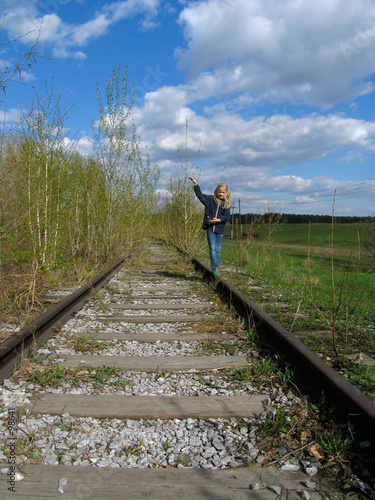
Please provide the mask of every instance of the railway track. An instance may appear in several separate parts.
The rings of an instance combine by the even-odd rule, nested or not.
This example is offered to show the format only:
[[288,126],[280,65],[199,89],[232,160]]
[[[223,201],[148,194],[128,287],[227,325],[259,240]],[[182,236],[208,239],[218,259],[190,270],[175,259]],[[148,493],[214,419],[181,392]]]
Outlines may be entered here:
[[[218,499],[267,498],[345,498],[334,483],[329,485],[320,477],[321,464],[318,458],[306,453],[309,442],[297,450],[275,443],[265,434],[267,427],[281,415],[287,419],[306,408],[300,396],[269,380],[260,384],[255,383],[254,372],[265,375],[268,362],[249,340],[242,324],[221,305],[213,291],[193,271],[181,272],[174,267],[174,257],[160,245],[150,248],[151,257],[141,270],[133,270],[126,265],[113,277],[120,261],[101,277],[100,285],[113,276],[102,289],[92,292],[93,282],[81,294],[65,299],[75,310],[73,317],[66,323],[67,313],[57,313],[57,320],[64,324],[57,329],[50,313],[18,335],[24,355],[33,353],[32,359],[21,363],[19,370],[9,376],[20,360],[20,347],[14,352],[17,334],[7,341],[2,352],[3,406],[2,410],[1,498],[121,498],[138,499],[213,498]],[[260,312],[255,309],[248,317],[249,326],[255,322],[261,332],[263,320]],[[40,329],[44,345],[40,343],[35,333]],[[215,286],[224,288],[224,280],[220,279]],[[248,305],[241,299],[239,306],[246,309]],[[264,440],[269,443],[268,449],[262,447]]]

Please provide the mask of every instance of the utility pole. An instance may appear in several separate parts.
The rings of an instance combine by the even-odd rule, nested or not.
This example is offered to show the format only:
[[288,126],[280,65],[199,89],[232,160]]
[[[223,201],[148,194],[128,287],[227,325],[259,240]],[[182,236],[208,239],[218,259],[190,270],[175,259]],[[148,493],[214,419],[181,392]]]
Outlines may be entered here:
[[238,200],[239,202],[239,215],[240,227],[241,237],[242,235],[242,223],[241,212],[240,203],[240,199]]
[[233,239],[234,229],[234,209],[236,208],[234,204],[234,202],[231,207],[232,211],[232,220],[231,235],[231,239]]

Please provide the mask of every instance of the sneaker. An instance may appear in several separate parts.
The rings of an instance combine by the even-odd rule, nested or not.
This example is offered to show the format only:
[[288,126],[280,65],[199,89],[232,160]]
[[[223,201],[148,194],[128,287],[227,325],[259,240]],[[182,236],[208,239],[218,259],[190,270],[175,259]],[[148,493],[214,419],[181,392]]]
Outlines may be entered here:
[[219,275],[220,274],[218,269],[215,269],[213,272],[214,274]]

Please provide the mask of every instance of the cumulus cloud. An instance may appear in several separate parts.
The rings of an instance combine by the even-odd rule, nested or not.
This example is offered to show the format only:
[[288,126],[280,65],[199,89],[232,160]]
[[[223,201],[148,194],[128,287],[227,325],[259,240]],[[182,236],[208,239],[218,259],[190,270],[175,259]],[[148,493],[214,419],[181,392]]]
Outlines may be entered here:
[[86,46],[89,41],[104,35],[111,26],[127,18],[131,18],[137,15],[141,15],[140,25],[145,29],[154,26],[153,18],[157,13],[160,0],[129,0],[108,2],[93,14],[92,18],[81,24],[69,24],[62,21],[58,14],[59,3],[54,4],[55,12],[50,12],[50,5],[39,4],[34,0],[20,0],[16,3],[9,0],[0,0],[0,7],[6,14],[3,27],[11,37],[21,37],[20,41],[25,44],[29,44],[38,37],[40,43],[46,43],[50,44],[54,56],[63,58],[70,57],[78,59],[84,59],[86,54],[75,48]]
[[375,8],[372,2],[361,0],[354,2],[349,0],[302,2],[271,0],[227,1],[209,0],[189,4],[180,14],[179,21],[184,31],[187,47],[176,50],[179,67],[187,72],[191,79],[204,78],[209,88],[223,91],[229,87],[234,91],[241,92],[245,90],[269,100],[281,101],[285,99],[299,101],[315,106],[328,107],[343,100],[372,92],[373,85],[369,77],[375,70],[374,50],[375,46]]
[[[189,105],[191,90],[190,85],[176,87],[165,87],[147,94],[142,105],[135,108],[133,116],[142,140],[150,149],[153,160],[159,163],[163,182],[172,175],[180,172],[177,150],[184,152],[186,117],[189,121],[188,134],[188,146],[190,162],[194,159],[202,141],[197,173],[206,188],[213,190],[219,180],[229,184],[234,194],[240,196],[245,209],[255,210],[267,204],[270,199],[276,199],[280,210],[295,212],[297,205],[303,211],[315,209],[319,202],[319,212],[330,213],[333,194],[336,188],[348,194],[353,182],[341,181],[329,176],[312,177],[292,174],[285,175],[277,172],[288,166],[308,164],[319,158],[335,154],[337,166],[374,152],[375,146],[375,122],[351,118],[339,113],[322,114],[314,113],[298,118],[283,114],[269,117],[254,116],[247,119],[234,111],[221,110],[204,116],[196,113]],[[305,173],[313,173],[306,168]]]
[[189,118],[189,137],[193,147],[198,146],[200,137],[203,143],[201,156],[213,158],[217,166],[225,164],[229,161],[248,167],[268,166],[280,164],[302,162],[321,157],[338,150],[352,150],[356,148],[369,152],[375,152],[375,123],[347,117],[341,114],[332,114],[324,115],[316,113],[300,118],[296,118],[286,115],[277,115],[267,118],[258,116],[247,119],[236,113],[226,111],[209,116],[197,115],[188,105],[188,90],[181,86],[179,87],[164,87],[159,90],[146,95],[143,106],[136,108],[134,117],[142,132],[142,137],[151,140],[158,145],[160,155],[163,149],[166,155],[172,150],[183,147],[185,120]]

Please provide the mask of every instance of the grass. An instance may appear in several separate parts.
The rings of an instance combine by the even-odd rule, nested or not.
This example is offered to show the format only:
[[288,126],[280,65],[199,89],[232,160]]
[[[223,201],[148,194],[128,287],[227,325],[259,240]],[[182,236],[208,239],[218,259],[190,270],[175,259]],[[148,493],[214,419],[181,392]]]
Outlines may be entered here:
[[76,352],[84,354],[91,353],[95,353],[101,350],[106,347],[113,345],[113,341],[98,341],[94,339],[83,336],[72,336],[68,341],[68,345],[72,347]]
[[248,346],[246,342],[242,341],[232,341],[220,342],[214,341],[210,339],[201,343],[199,348],[199,352],[203,355],[209,355],[214,353],[224,355],[234,355],[242,349],[246,350]]
[[190,459],[189,455],[182,453],[181,453],[176,457],[175,462],[178,465],[188,466],[190,463]]
[[[375,358],[375,273],[369,271],[374,268],[372,256],[365,250],[364,237],[368,224],[334,224],[326,223],[313,224],[284,224],[281,231],[273,234],[272,241],[272,250],[268,252],[266,235],[258,228],[257,235],[246,250],[245,264],[240,267],[238,248],[238,238],[231,239],[231,224],[226,225],[221,257],[222,275],[285,328],[298,336],[298,332],[329,331],[325,337],[299,337],[311,349],[320,355],[369,397],[375,397],[372,393],[375,371],[371,368],[349,361],[347,355],[363,352]],[[199,256],[203,261],[208,262],[208,252],[206,247]],[[239,239],[246,245],[246,238]],[[360,233],[362,242],[357,239]]]
[[250,382],[260,389],[271,385],[281,387],[285,390],[287,390],[293,382],[294,374],[292,370],[286,365],[281,357],[275,356],[272,358],[264,358],[255,363],[245,367],[239,367],[228,369],[226,372],[233,382],[238,382],[243,383]]
[[358,364],[354,364],[347,370],[346,377],[355,385],[360,388],[363,392],[367,392],[374,391],[375,385],[375,371],[371,367]]
[[267,436],[272,435],[279,434],[282,432],[287,432],[287,428],[289,424],[290,419],[288,414],[283,407],[279,407],[271,416],[267,416],[260,426],[259,428],[261,432],[265,433]]
[[[57,388],[65,382],[68,382],[75,386],[81,381],[90,381],[97,387],[108,382],[112,377],[119,377],[124,372],[120,369],[112,366],[101,366],[97,367],[91,366],[80,367],[73,369],[65,368],[60,364],[48,368],[35,363],[27,366],[17,374],[19,378],[24,376],[27,381],[38,385],[43,388]],[[112,383],[117,387],[123,387],[131,383],[127,378],[119,378]]]
[[[337,353],[344,354],[363,349],[371,354],[375,353],[375,274],[367,272],[373,267],[372,258],[362,249],[357,237],[358,224],[335,224],[333,231],[333,251],[331,247],[332,224],[315,223],[310,226],[310,246],[309,244],[309,224],[284,224],[282,231],[273,234],[273,250],[268,252],[265,235],[260,232],[248,248],[248,262],[243,267],[239,267],[235,238],[230,238],[231,227],[227,225],[221,256],[222,272],[225,277],[251,299],[269,312],[276,314],[276,320],[291,331],[306,330],[330,330],[338,339]],[[281,310],[277,304],[282,301],[289,306]],[[326,348],[329,352],[332,339],[328,339]],[[365,224],[361,224],[360,232],[363,236]]]
[[350,443],[345,438],[341,429],[331,433],[324,436],[320,436],[320,445],[323,452],[327,455],[333,457],[337,457],[339,456],[344,457],[349,452],[350,448]]
[[32,374],[26,377],[26,381],[35,383],[39,385],[43,388],[47,386],[54,388],[58,387],[63,383],[65,379],[66,369],[59,363],[57,366],[47,369],[37,367]]

